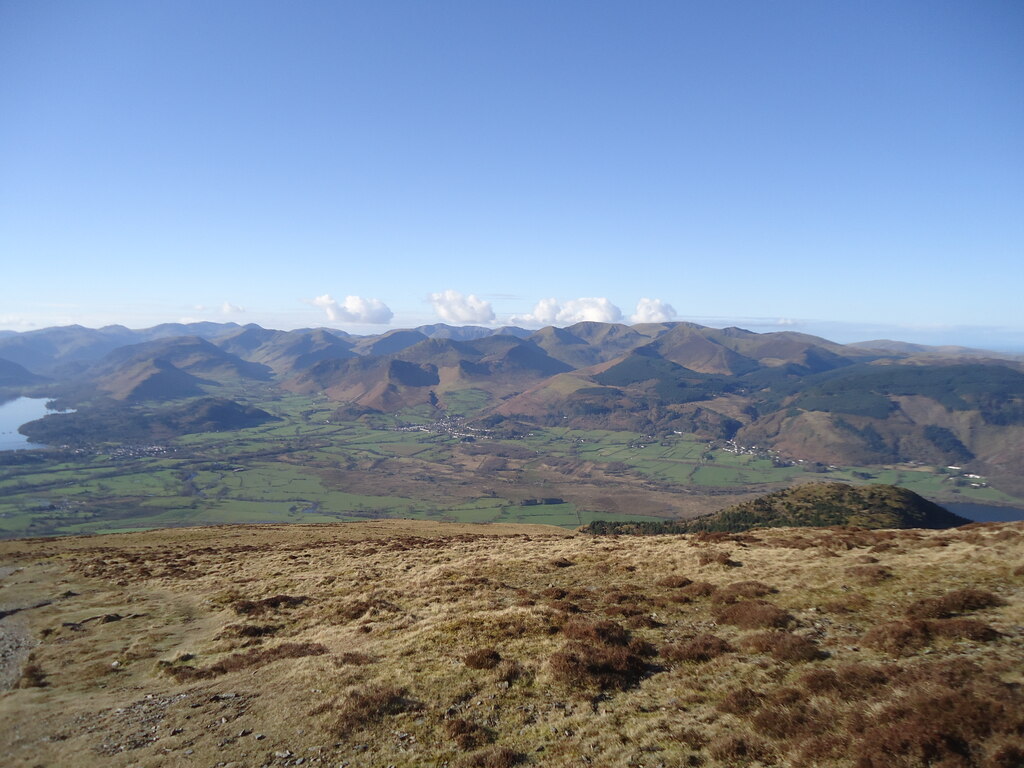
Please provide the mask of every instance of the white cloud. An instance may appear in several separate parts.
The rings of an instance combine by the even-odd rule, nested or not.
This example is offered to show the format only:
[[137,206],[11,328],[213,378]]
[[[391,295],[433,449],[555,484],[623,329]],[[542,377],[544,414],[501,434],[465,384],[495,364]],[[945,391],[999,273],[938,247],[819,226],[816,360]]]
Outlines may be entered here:
[[221,310],[221,314],[228,315],[240,313],[245,313],[245,308],[233,304],[227,301],[222,304]]
[[436,313],[443,322],[457,324],[490,323],[496,319],[491,303],[483,300],[472,294],[465,295],[453,290],[447,290],[442,293],[430,293],[430,300]]
[[614,323],[622,321],[622,311],[605,297],[584,297],[561,302],[554,298],[541,299],[535,306],[532,312],[526,315],[516,315],[511,318],[511,322],[526,325],[571,325],[583,321]]
[[779,318],[776,323],[777,325],[782,326],[792,326],[796,325],[796,321],[792,319],[788,318]]
[[378,299],[350,295],[345,297],[344,302],[340,303],[327,294],[311,299],[310,304],[323,308],[331,322],[342,322],[368,324],[387,324],[393,318],[393,311]]
[[20,331],[29,330],[36,328],[41,327],[39,323],[28,318],[16,315],[0,315],[0,329]]
[[677,313],[673,307],[660,299],[653,299],[644,297],[639,300],[635,312],[630,318],[631,323],[655,323],[670,322],[676,317]]

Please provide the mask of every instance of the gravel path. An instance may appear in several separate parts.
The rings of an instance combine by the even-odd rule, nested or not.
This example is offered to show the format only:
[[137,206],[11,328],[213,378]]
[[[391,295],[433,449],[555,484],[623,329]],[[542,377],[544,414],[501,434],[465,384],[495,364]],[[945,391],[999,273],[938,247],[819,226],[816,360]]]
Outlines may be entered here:
[[[37,642],[27,628],[23,619],[15,613],[0,618],[0,691],[10,689],[19,679],[23,662]],[[2,566],[0,570],[0,582],[18,570],[15,566]],[[0,602],[0,615],[9,611],[16,611],[25,606],[11,605]]]

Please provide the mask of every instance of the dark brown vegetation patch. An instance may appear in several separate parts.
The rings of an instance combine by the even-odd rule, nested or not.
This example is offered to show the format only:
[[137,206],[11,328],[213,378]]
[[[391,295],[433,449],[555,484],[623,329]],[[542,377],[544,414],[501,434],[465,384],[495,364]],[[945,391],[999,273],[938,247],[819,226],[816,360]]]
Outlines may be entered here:
[[498,651],[492,648],[479,648],[466,655],[463,660],[466,666],[473,669],[493,669],[502,661],[502,657]]
[[710,582],[702,581],[696,581],[679,590],[680,594],[693,598],[706,597],[712,595],[717,591],[718,587]]
[[493,741],[493,734],[488,730],[479,724],[460,718],[445,721],[443,726],[446,733],[462,750],[469,750],[478,748]]
[[495,746],[484,749],[463,758],[459,764],[460,768],[510,768],[523,762],[525,758],[522,754],[506,747],[499,747]]
[[772,604],[761,600],[747,600],[729,604],[721,608],[716,612],[715,617],[718,623],[733,625],[745,629],[785,628],[794,621],[792,615]]
[[367,600],[358,600],[345,603],[337,607],[334,611],[334,615],[346,622],[356,620],[370,613],[376,613],[395,610],[395,606],[387,601],[379,599],[371,599]]
[[46,675],[39,664],[30,660],[23,668],[17,684],[17,688],[38,688],[47,686]]
[[831,613],[844,614],[857,612],[865,609],[870,606],[870,601],[863,595],[857,592],[850,592],[833,601],[828,602],[821,605],[821,610]]
[[611,621],[603,621],[593,622],[583,619],[572,619],[562,626],[561,632],[569,639],[596,644],[619,645],[626,645],[629,640],[629,634],[626,629]]
[[571,641],[549,658],[549,666],[554,679],[570,688],[585,690],[598,689],[625,689],[638,682],[648,669],[646,658],[655,654],[654,648],[644,641],[632,638],[627,630],[611,621],[590,622],[579,620],[574,620],[563,626],[562,631]]
[[708,746],[708,752],[715,759],[731,765],[747,765],[755,761],[770,763],[773,759],[775,751],[770,744],[755,736],[730,734],[715,738]]
[[805,637],[786,632],[773,631],[758,633],[743,639],[742,644],[747,649],[762,653],[769,653],[778,661],[795,663],[800,662],[808,662],[825,658],[825,654],[820,649],[816,643]]
[[762,582],[752,580],[748,581],[735,582],[718,589],[712,596],[712,602],[717,603],[734,603],[742,599],[751,599],[763,597],[776,592],[774,588]]
[[731,691],[715,706],[719,711],[735,715],[747,715],[759,708],[765,696],[747,687],[742,687]]
[[335,715],[333,730],[338,736],[345,736],[361,728],[375,723],[390,715],[398,714],[418,708],[418,704],[408,698],[406,689],[392,686],[376,687],[368,687],[351,692],[339,705],[334,707]]
[[181,681],[212,678],[231,672],[243,669],[262,666],[281,659],[323,655],[328,652],[326,647],[319,643],[299,642],[295,643],[284,643],[271,648],[259,649],[252,649],[244,653],[233,654],[207,667],[196,667],[185,665],[174,665],[168,662],[162,662],[161,666],[166,673],[177,681]]
[[699,565],[704,566],[715,564],[721,565],[727,567],[739,567],[743,564],[732,559],[730,553],[726,551],[715,550],[701,552],[698,556],[698,561]]
[[718,636],[710,634],[702,634],[683,642],[663,645],[660,651],[661,656],[670,661],[705,662],[734,650],[728,642]]
[[251,616],[259,615],[283,608],[292,608],[307,602],[309,598],[304,596],[294,596],[282,594],[258,600],[250,600],[244,599],[231,602],[231,608],[239,615]]
[[680,588],[687,587],[694,582],[690,579],[681,575],[676,574],[667,576],[656,582],[660,586],[670,588]]
[[377,660],[368,654],[357,652],[346,652],[337,657],[337,663],[344,665],[362,666],[373,663]]
[[[991,683],[987,685],[967,685],[956,688],[932,685],[915,687],[880,711],[860,736],[854,750],[858,768],[909,768],[922,765],[949,766],[999,765],[1022,754],[1020,738],[1022,702],[1020,693],[1007,686]],[[994,737],[1014,737],[1014,743],[997,744],[985,761],[986,742]]]
[[850,567],[846,570],[847,574],[866,584],[873,585],[879,584],[894,577],[893,573],[886,567],[879,565],[862,565]]
[[273,635],[281,629],[280,625],[240,624],[232,624],[224,627],[219,634],[222,637],[248,639],[257,639]]
[[936,638],[967,640],[978,642],[988,642],[999,638],[999,633],[985,623],[976,620],[959,618],[958,619],[916,620],[887,622],[874,627],[863,636],[862,641],[868,647],[897,656],[910,654],[928,645]]
[[948,618],[958,613],[1005,605],[1005,601],[997,595],[986,590],[971,588],[966,588],[953,591],[936,598],[925,598],[912,603],[906,610],[906,616],[911,619],[939,619]]
[[854,700],[876,695],[878,691],[890,685],[892,672],[887,669],[860,663],[854,663],[839,666],[833,669],[815,669],[800,677],[800,685],[811,694],[840,697],[845,700]]

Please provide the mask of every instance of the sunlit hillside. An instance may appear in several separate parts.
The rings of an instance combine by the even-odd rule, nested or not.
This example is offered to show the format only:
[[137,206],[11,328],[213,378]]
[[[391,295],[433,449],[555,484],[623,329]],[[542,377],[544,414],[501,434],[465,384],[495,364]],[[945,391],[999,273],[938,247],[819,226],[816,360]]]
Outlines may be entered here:
[[0,734],[6,765],[147,766],[760,766],[974,766],[1016,768],[1024,761],[1024,523],[973,525],[953,530],[773,529],[753,533],[604,538],[552,528],[382,521],[318,526],[229,526],[90,537],[0,542],[5,665],[12,688],[0,695]]

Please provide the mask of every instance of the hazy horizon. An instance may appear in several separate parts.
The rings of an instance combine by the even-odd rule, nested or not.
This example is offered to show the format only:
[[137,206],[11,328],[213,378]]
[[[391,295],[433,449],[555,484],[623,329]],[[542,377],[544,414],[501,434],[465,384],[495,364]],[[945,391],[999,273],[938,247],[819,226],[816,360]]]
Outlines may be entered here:
[[[764,318],[679,318],[670,322],[692,322],[714,328],[738,327],[758,333],[792,331],[820,337],[835,342],[845,344],[879,340],[895,341],[935,346],[960,346],[1006,353],[1024,353],[1024,334],[1004,329],[978,328],[907,328],[861,324],[830,323],[826,321],[787,321],[782,323]],[[184,322],[173,320],[143,326],[120,323],[89,324],[76,323],[20,329],[0,328],[0,334],[29,332],[63,327],[78,326],[95,330],[117,326],[135,330],[143,330],[165,324],[217,323],[222,324],[234,323],[240,327],[255,325],[268,330],[295,331],[321,328],[343,331],[355,336],[371,336],[395,330],[409,329],[427,325],[442,324],[454,327],[475,326],[495,329],[516,324],[496,322],[480,326],[474,323],[446,323],[435,318],[405,325],[371,326],[350,325],[346,328],[329,324],[299,325],[283,326],[249,320],[243,321],[213,318],[206,320],[185,318]],[[542,325],[519,326],[527,330],[538,330]],[[554,323],[555,327],[566,327],[574,323]],[[623,324],[636,325],[624,319]]]

